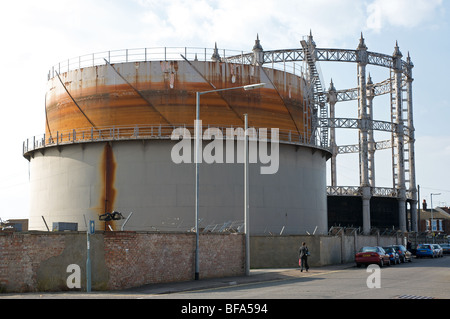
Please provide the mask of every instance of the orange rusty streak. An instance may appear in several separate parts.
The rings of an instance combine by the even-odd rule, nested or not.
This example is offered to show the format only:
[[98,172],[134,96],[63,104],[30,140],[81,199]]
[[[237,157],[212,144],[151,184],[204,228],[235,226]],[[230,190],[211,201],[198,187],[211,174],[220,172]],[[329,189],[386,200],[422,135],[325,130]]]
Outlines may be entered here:
[[[100,202],[100,210],[97,214],[101,215],[108,212],[111,213],[114,209],[115,200],[117,192],[114,186],[115,178],[115,174],[117,165],[115,160],[113,151],[110,143],[106,143],[102,155],[102,161],[100,166],[101,172],[100,176],[102,177],[101,184],[102,186]],[[104,230],[109,231],[108,224],[115,231],[115,221],[104,222]]]

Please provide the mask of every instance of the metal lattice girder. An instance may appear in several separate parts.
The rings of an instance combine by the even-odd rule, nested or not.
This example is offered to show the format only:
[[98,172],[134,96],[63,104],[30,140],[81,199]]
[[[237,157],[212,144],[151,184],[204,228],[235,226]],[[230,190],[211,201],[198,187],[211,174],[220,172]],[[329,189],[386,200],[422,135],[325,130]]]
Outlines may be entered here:
[[388,132],[397,132],[400,126],[403,128],[403,134],[409,137],[412,131],[409,127],[403,125],[399,125],[395,123],[385,121],[369,120],[365,120],[349,118],[328,118],[324,126],[332,128],[344,128],[359,129],[366,125],[369,129]]
[[324,49],[318,48],[316,49],[317,59],[319,61],[330,61],[351,62],[356,62],[357,60],[357,55],[356,50],[338,49]]
[[[330,61],[353,62],[357,62],[357,50],[339,49],[326,49],[317,48],[316,51],[317,57],[317,61]],[[368,64],[391,68],[393,67],[393,57],[388,55],[367,51],[367,59]]]
[[[332,196],[362,196],[362,187],[356,186],[327,186],[327,195]],[[396,188],[378,187],[371,187],[370,192],[372,196],[381,197],[390,197],[394,198],[398,197],[398,191]],[[412,193],[407,191],[407,198],[410,199],[412,198]]]
[[336,102],[341,102],[346,101],[357,100],[358,98],[358,89],[356,88],[352,88],[352,89],[336,91]]
[[304,61],[305,59],[305,55],[303,49],[295,49],[293,50],[286,50],[270,51],[264,52],[263,56],[264,58],[264,63],[278,63],[292,61]]
[[385,197],[393,197],[393,198],[397,197],[398,193],[397,189],[393,188],[375,187],[376,188],[372,188],[372,196]]
[[338,146],[337,151],[338,154],[358,153],[359,153],[359,149],[360,149],[359,145],[355,144],[356,145],[346,145]]
[[[327,61],[350,62],[357,63],[357,50],[351,49],[319,48],[314,49],[315,61]],[[289,49],[265,51],[263,53],[263,63],[295,62],[300,61],[305,61],[306,57],[301,47],[297,49]],[[374,52],[367,51],[367,64],[389,68],[393,68],[394,65],[392,56]],[[243,54],[229,57],[223,59],[224,61],[234,63],[252,63],[254,54],[252,53]],[[402,72],[405,74],[409,74],[410,65],[406,62],[402,61]]]
[[357,186],[328,186],[327,189],[327,195],[334,196],[360,196],[362,195],[362,191],[361,187]]
[[339,118],[329,118],[328,120],[327,127],[334,128],[349,128],[358,129],[361,127],[359,119]]
[[[360,148],[358,144],[353,144],[355,145],[344,145],[338,146],[337,151],[338,154],[359,153],[360,149]],[[392,148],[392,141],[390,140],[385,140],[383,141],[375,142],[375,150],[379,150],[388,149]]]
[[371,129],[381,131],[392,132],[396,131],[397,127],[398,126],[394,123],[383,121],[377,121],[373,120],[375,121],[369,121],[373,124],[372,125]]
[[[263,51],[263,64],[270,63],[295,62],[298,61],[305,61],[305,55],[303,49],[299,47],[299,49],[271,50],[273,51]],[[231,63],[236,63],[251,64],[254,62],[253,58],[255,53],[247,53],[245,54],[237,55],[229,57],[224,58],[221,60]]]
[[379,53],[371,52],[367,52],[368,54],[368,64],[380,66],[388,68],[392,68],[393,66],[393,57],[389,55]]
[[[342,102],[356,100],[358,99],[358,88],[349,88],[351,89],[340,90],[336,90],[336,102]],[[372,86],[373,90],[373,96],[378,96],[391,93],[393,89],[392,86],[390,78],[378,83],[377,83]],[[404,77],[402,82],[402,86],[406,86],[406,77]],[[322,93],[326,95],[329,93]]]
[[389,149],[393,147],[392,142],[392,140],[383,140],[385,141],[380,141],[375,143],[375,149],[378,150]]

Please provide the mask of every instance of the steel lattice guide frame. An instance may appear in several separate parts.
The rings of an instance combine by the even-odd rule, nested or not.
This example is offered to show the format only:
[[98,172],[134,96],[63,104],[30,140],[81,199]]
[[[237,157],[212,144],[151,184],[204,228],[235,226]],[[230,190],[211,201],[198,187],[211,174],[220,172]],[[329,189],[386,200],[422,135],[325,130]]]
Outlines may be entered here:
[[[363,233],[370,233],[370,197],[375,196],[398,198],[399,207],[399,229],[406,232],[406,204],[409,199],[411,215],[411,231],[417,231],[417,194],[415,174],[414,134],[412,92],[412,70],[414,66],[408,53],[406,61],[402,61],[402,55],[396,42],[393,55],[389,55],[368,51],[362,33],[357,49],[317,48],[311,33],[306,40],[301,41],[301,48],[281,50],[263,51],[257,38],[258,49],[250,53],[227,58],[226,62],[253,63],[257,61],[258,65],[301,61],[305,62],[314,98],[313,113],[313,134],[319,134],[320,144],[331,149],[332,153],[331,164],[331,185],[328,189],[328,194],[336,196],[363,196]],[[337,91],[332,80],[328,92],[323,91],[316,63],[321,61],[357,63],[358,87]],[[336,156],[344,153],[360,153],[360,187],[337,186]],[[388,148],[392,148],[393,188],[376,188],[375,175],[375,151]],[[390,94],[391,121],[378,121],[373,119],[373,99],[383,94]],[[336,102],[358,100],[358,118],[335,118]],[[359,144],[336,146],[336,128],[359,129]],[[388,79],[378,83],[373,83],[371,77],[366,75],[366,65],[372,65],[389,69],[390,75]],[[391,132],[391,140],[374,141],[374,130]],[[327,116],[327,106],[329,107],[330,117]]]

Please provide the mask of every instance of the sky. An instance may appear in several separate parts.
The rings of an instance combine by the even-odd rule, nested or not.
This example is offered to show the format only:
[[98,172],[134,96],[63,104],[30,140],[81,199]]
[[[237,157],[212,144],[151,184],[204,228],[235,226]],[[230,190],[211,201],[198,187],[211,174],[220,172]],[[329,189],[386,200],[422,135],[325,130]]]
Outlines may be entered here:
[[[0,218],[4,220],[16,218],[27,218],[30,210],[29,163],[22,155],[23,140],[45,132],[44,102],[48,73],[51,66],[71,58],[92,53],[120,49],[164,47],[189,47],[212,48],[216,42],[219,48],[251,52],[257,33],[265,50],[300,48],[300,40],[311,32],[318,48],[356,49],[362,32],[369,51],[392,54],[396,40],[405,59],[409,51],[413,64],[413,92],[417,183],[420,187],[420,201],[425,199],[430,203],[430,193],[441,193],[433,196],[433,205],[450,205],[450,170],[447,162],[450,158],[450,97],[448,93],[450,64],[448,56],[450,49],[450,1],[438,0],[260,0],[229,0],[225,1],[211,0],[79,0],[75,1],[57,0],[17,0],[0,3],[0,22],[2,74],[0,81],[1,98],[0,105],[2,111],[0,130],[1,147],[0,166]],[[326,88],[332,80],[337,89],[356,87],[356,64],[341,65],[322,62],[320,66]],[[338,157],[338,185],[357,186],[360,182],[356,156],[342,155]],[[390,150],[377,152],[377,186],[392,187],[392,172],[385,167],[391,156]],[[337,113],[339,117],[355,117],[356,107],[354,103],[339,103]],[[384,97],[374,99],[378,106],[374,114],[382,120],[389,106]],[[386,70],[368,67],[375,83],[387,78]],[[338,144],[356,144],[350,137],[342,136]]]

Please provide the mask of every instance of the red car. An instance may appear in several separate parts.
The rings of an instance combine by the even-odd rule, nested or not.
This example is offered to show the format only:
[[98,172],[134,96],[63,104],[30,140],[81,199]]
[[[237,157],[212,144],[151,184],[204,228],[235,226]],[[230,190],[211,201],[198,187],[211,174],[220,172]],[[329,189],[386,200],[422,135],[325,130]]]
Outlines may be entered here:
[[367,246],[361,248],[359,252],[355,256],[355,260],[357,267],[361,267],[361,265],[378,264],[381,268],[385,265],[390,265],[390,260],[389,255],[385,252],[383,248],[378,246],[371,247]]

